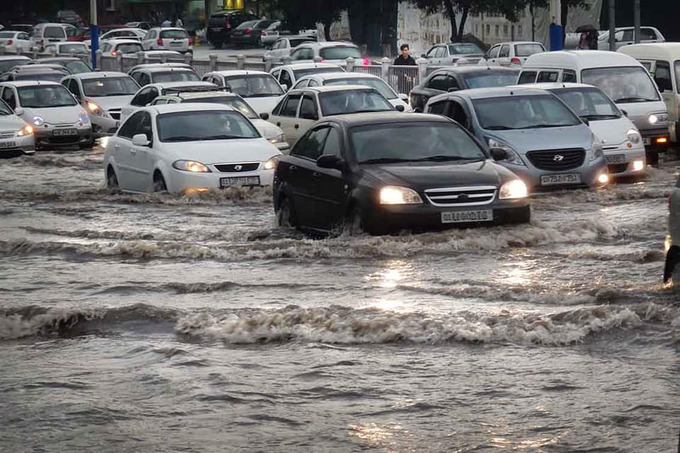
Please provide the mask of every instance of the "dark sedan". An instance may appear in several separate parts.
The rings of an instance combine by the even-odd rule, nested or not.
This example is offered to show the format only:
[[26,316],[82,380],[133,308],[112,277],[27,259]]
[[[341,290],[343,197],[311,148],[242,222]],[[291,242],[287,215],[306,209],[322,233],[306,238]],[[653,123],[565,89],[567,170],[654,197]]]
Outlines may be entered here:
[[290,154],[281,157],[274,176],[274,205],[279,226],[328,233],[346,226],[351,231],[365,231],[371,234],[387,234],[406,229],[418,231],[464,226],[529,222],[530,208],[526,186],[514,173],[492,161],[483,146],[463,128],[448,118],[426,114],[369,113],[336,116],[318,123],[297,142]]
[[247,45],[252,46],[262,47],[261,36],[262,36],[262,32],[275,22],[274,20],[261,20],[257,21],[252,21],[244,22],[232,31],[231,37],[232,43],[236,46],[243,46]]
[[517,69],[480,66],[460,66],[444,68],[435,71],[410,92],[410,104],[415,112],[423,112],[428,100],[432,97],[447,92],[469,89],[499,87],[508,86],[516,84],[519,72]]

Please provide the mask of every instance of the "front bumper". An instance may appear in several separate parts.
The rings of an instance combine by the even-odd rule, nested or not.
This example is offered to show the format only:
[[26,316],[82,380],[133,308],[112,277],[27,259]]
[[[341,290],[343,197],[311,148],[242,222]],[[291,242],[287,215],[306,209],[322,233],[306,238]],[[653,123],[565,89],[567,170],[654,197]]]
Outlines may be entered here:
[[[598,177],[603,173],[607,174],[607,165],[605,159],[601,158],[589,163],[587,155],[584,163],[579,167],[574,169],[561,171],[550,171],[538,169],[531,164],[525,156],[521,156],[526,163],[526,166],[515,165],[504,162],[498,162],[498,163],[511,170],[527,184],[530,192],[538,192],[579,188],[593,188],[603,185],[598,182]],[[581,178],[581,182],[577,183],[546,185],[541,184],[541,176],[560,175],[565,175],[568,174],[579,174]]]
[[[89,124],[85,126],[44,126],[46,125],[34,127],[35,142],[36,146],[61,146],[84,145],[92,142],[93,138],[92,126]],[[76,134],[72,135],[54,135],[56,130],[63,130],[66,129],[76,129]]]
[[22,152],[27,154],[31,154],[35,152],[35,139],[34,135],[27,135],[27,136],[0,138],[0,154],[7,153]]
[[[646,153],[643,146],[640,144],[638,148],[627,149],[625,146],[615,149],[611,149],[604,150],[605,157],[607,161],[607,165],[609,174],[614,177],[624,177],[629,176],[642,175],[646,173]],[[635,162],[642,162],[642,168],[638,170],[635,169]]]
[[639,130],[642,137],[645,148],[648,152],[664,152],[670,147],[670,132],[668,126],[640,129]]
[[222,189],[221,179],[233,177],[248,177],[259,176],[260,180],[260,187],[272,185],[274,176],[274,170],[259,170],[246,172],[230,173],[218,172],[214,171],[210,173],[196,173],[171,169],[171,174],[169,175],[168,190],[175,193],[198,191],[208,189]]
[[104,117],[96,115],[90,115],[93,133],[96,137],[107,136],[115,134],[119,126],[119,121],[109,117]]

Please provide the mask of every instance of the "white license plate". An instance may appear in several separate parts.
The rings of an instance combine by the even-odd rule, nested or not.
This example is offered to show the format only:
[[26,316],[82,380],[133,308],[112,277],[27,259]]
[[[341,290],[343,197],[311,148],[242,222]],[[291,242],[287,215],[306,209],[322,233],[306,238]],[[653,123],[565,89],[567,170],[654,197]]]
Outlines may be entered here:
[[647,146],[651,145],[652,141],[651,142],[651,138],[643,138],[643,142],[645,146]]
[[617,154],[613,155],[606,155],[605,157],[607,165],[608,164],[618,164],[623,163],[627,160],[626,159],[625,155],[621,154]]
[[581,174],[560,174],[558,175],[545,175],[541,176],[540,182],[542,186],[558,185],[577,184],[581,183]]
[[78,134],[77,130],[75,129],[56,129],[52,132],[54,136],[73,136]]
[[220,187],[223,188],[238,186],[260,186],[260,176],[249,176],[247,177],[234,177],[220,178]]
[[493,210],[471,210],[469,211],[464,211],[442,212],[441,215],[441,220],[443,224],[452,223],[484,222],[493,221]]
[[0,142],[0,149],[15,148],[16,146],[16,142],[12,141],[13,142]]
[[177,47],[181,46],[184,44],[181,42],[172,42],[171,41],[170,46]]

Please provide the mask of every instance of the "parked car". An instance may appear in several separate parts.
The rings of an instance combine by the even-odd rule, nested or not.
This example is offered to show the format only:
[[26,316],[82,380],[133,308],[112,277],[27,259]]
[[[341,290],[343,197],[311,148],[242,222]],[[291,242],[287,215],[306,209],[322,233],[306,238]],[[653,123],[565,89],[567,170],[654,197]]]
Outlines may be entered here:
[[142,21],[140,22],[129,22],[125,24],[126,26],[130,28],[146,30],[147,31],[154,27],[151,23]]
[[[621,27],[616,29],[615,36],[614,34],[616,50],[635,43],[634,36],[634,27]],[[658,43],[666,41],[661,32],[655,27],[642,26],[640,30],[640,43]],[[603,30],[598,37],[598,50],[610,50],[609,39],[609,30]]]
[[645,175],[646,171],[645,151],[641,135],[635,126],[607,96],[599,89],[591,85],[553,83],[555,84],[538,84],[532,87],[543,89],[554,94],[567,105],[581,118],[585,120],[595,135],[601,140],[610,175],[614,177]]
[[221,87],[225,87],[244,98],[248,103],[258,114],[271,112],[274,107],[285,93],[281,86],[271,74],[261,71],[229,70],[231,71],[218,71],[206,73],[201,80],[209,82]]
[[0,31],[0,46],[4,46],[7,53],[25,53],[31,51],[30,36],[28,33],[20,31],[2,30],[4,31]]
[[518,71],[514,69],[497,67],[492,68],[476,66],[466,66],[443,68],[434,71],[423,81],[413,89],[409,95],[410,105],[417,112],[423,112],[427,101],[432,97],[443,93],[468,89],[509,86],[516,84]]
[[145,51],[139,41],[132,39],[111,39],[101,43],[101,47],[102,55],[114,57],[118,55],[133,54]]
[[62,42],[67,41],[67,35],[65,27],[58,23],[42,23],[35,26],[32,31],[30,40],[31,46],[31,50],[35,50],[42,52],[47,44],[57,42]]
[[56,65],[61,66],[66,69],[69,73],[74,74],[92,72],[92,68],[80,59],[76,57],[51,57],[47,58],[41,58],[35,61],[36,64],[45,64]]
[[370,74],[356,73],[339,72],[337,73],[324,73],[306,76],[298,80],[293,89],[322,86],[361,85],[371,87],[377,90],[397,109],[400,105],[407,113],[413,111],[408,102],[408,96],[405,94],[398,94],[384,81],[379,77]]
[[44,52],[49,53],[53,55],[70,54],[89,54],[90,50],[86,44],[79,42],[66,42],[51,43],[44,46]]
[[151,83],[195,81],[200,81],[199,77],[191,66],[179,63],[161,63],[157,64],[144,64],[133,67],[128,73],[141,87]]
[[177,81],[175,82],[158,82],[142,86],[135,94],[128,104],[121,106],[121,112],[120,123],[122,124],[128,117],[137,110],[148,105],[159,96],[171,92],[175,93],[187,91],[202,91],[215,89],[215,85],[210,83],[198,81]]
[[492,156],[504,166],[522,178],[532,192],[573,187],[599,187],[609,182],[606,162],[601,141],[580,118],[555,96],[545,90],[517,87],[502,87],[459,91],[436,96],[428,101],[425,112],[443,115],[455,120],[488,146]]
[[422,55],[422,58],[426,58],[429,65],[438,66],[442,66],[458,64],[476,64],[484,57],[484,52],[476,45],[472,43],[451,43],[447,44],[437,44],[430,48],[427,53]]
[[565,51],[540,53],[530,56],[525,63],[518,79],[519,84],[550,82],[578,82],[596,86],[606,93],[633,122],[642,135],[646,150],[648,163],[655,164],[658,160],[658,153],[667,150],[669,143],[669,131],[668,112],[657,87],[646,69],[637,60],[623,53],[587,50],[588,51]]
[[33,127],[20,118],[15,113],[5,102],[0,100],[0,137],[0,156],[10,152],[21,152],[25,154],[33,154],[35,151],[35,142],[34,138]]
[[530,221],[530,205],[525,184],[510,171],[490,160],[487,151],[464,129],[446,118],[430,115],[357,114],[333,117],[315,124],[292,149],[290,156],[281,157],[274,178],[274,205],[278,224],[282,226],[327,233],[347,225],[350,232],[363,230],[371,234],[386,234],[405,229],[418,230],[440,229],[453,227],[507,223],[522,223]]
[[247,103],[242,97],[237,94],[224,91],[224,89],[215,87],[215,91],[189,92],[169,92],[169,94],[159,96],[149,105],[179,104],[177,103],[206,103],[226,105],[242,113],[255,126],[259,133],[282,152],[289,151],[290,146],[286,141],[282,129],[261,118]]
[[[116,29],[113,29],[102,34],[99,38],[100,46],[105,41],[116,39],[135,40],[141,43],[142,39],[147,35],[147,31],[141,29],[129,28],[120,28]],[[84,41],[89,48],[91,45],[91,40],[88,39],[87,41]]]
[[285,36],[277,39],[271,46],[272,47],[264,52],[263,61],[271,60],[273,64],[282,62],[284,57],[290,56],[296,47],[304,43],[315,42],[315,39],[307,36]]
[[147,32],[142,41],[143,50],[172,50],[183,53],[193,53],[193,39],[188,35],[187,31],[181,28],[153,28]]
[[546,50],[542,43],[538,42],[525,42],[506,42],[497,44],[491,47],[486,53],[480,63],[489,66],[509,66],[513,65],[522,66],[528,57],[537,53],[545,52]]
[[282,25],[280,21],[273,21],[266,29],[262,31],[261,36],[261,42],[263,46],[268,47],[281,37],[281,27]]
[[243,23],[232,31],[231,38],[232,43],[236,46],[246,46],[244,45],[262,47],[262,43],[261,39],[262,33],[265,30],[276,21],[272,20],[259,20],[257,21],[248,21]]
[[141,87],[129,76],[118,72],[89,72],[68,76],[60,82],[69,90],[87,112],[95,135],[109,135],[115,133],[119,125],[122,107],[130,102],[135,94]]
[[326,41],[324,42],[309,42],[298,45],[293,51],[290,56],[293,63],[313,63],[315,58],[320,58],[321,62],[342,65],[346,64],[346,58],[353,58],[360,61],[361,65],[367,66],[371,65],[371,61],[363,57],[359,48],[353,43],[341,41]]
[[294,145],[303,134],[312,127],[315,122],[332,116],[365,112],[397,112],[396,108],[376,90],[370,87],[355,85],[347,85],[343,86],[334,86],[312,87],[289,91],[277,106],[272,111],[269,121],[282,129],[289,144]]
[[93,143],[92,129],[88,115],[66,88],[55,82],[33,81],[0,82],[0,98],[12,108],[18,116],[33,127],[36,148],[47,146],[76,145],[83,147],[90,147]]
[[29,64],[34,61],[30,58],[25,56],[15,55],[5,55],[0,57],[0,74],[6,72],[15,67]]
[[302,77],[314,74],[338,72],[346,72],[341,66],[325,63],[311,63],[309,64],[305,64],[285,65],[274,68],[270,72],[274,78],[278,81],[285,91],[287,91]]
[[231,43],[231,32],[241,24],[246,21],[259,20],[258,16],[248,13],[243,10],[226,10],[211,15],[209,21],[207,32],[207,40],[216,48],[221,48],[224,43]]
[[[281,153],[274,146],[261,136],[249,120],[239,112],[229,107],[220,105],[187,103],[182,105],[158,105],[141,109],[123,123],[117,133],[109,140],[104,157],[107,184],[109,188],[135,192],[170,192],[174,193],[244,186],[268,186],[272,184],[274,169]],[[137,153],[144,155],[145,159],[135,159]]]

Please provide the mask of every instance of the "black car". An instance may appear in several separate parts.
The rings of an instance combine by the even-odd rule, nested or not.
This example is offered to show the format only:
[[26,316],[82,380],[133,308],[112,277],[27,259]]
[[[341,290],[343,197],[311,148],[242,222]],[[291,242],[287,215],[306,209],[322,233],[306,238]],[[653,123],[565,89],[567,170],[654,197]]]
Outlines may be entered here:
[[[311,231],[328,233],[346,225],[352,231],[361,230],[373,234],[385,234],[407,229],[416,231],[464,226],[529,222],[530,208],[526,186],[514,173],[492,161],[483,146],[461,126],[448,118],[425,114],[366,113],[336,116],[319,122],[298,141],[289,155],[282,156],[276,168],[274,180],[274,203],[278,225]],[[497,161],[507,157],[498,152],[494,154]]]
[[438,69],[431,74],[410,92],[410,103],[415,112],[423,112],[426,104],[430,98],[443,93],[467,89],[497,87],[515,85],[519,74],[519,70],[509,68],[478,66],[463,66],[459,67],[450,67]]
[[207,39],[215,48],[221,48],[224,42],[231,43],[231,35],[232,31],[245,21],[258,20],[260,19],[253,14],[247,13],[241,10],[226,10],[210,16],[207,33]]
[[262,45],[261,39],[262,33],[265,30],[276,21],[272,20],[260,20],[258,21],[248,21],[243,23],[232,32],[231,37],[232,42],[235,46],[246,45],[261,47]]

